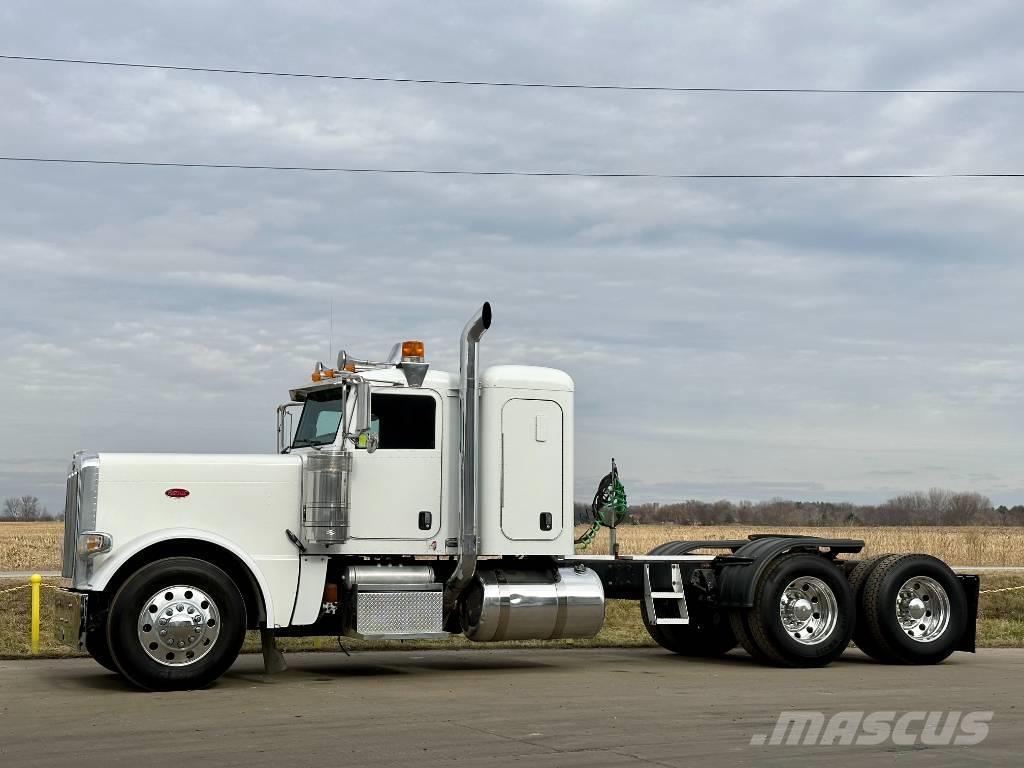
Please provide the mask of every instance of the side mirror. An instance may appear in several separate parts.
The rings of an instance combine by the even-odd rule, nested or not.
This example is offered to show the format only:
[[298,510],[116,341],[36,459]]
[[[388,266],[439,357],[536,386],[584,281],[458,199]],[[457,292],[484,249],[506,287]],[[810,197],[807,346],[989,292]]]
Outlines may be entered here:
[[371,391],[369,382],[362,380],[355,382],[354,389],[356,399],[353,420],[348,436],[354,439],[359,447],[364,448],[367,453],[372,453],[377,449],[379,442],[379,437],[371,431],[372,424],[371,399]]
[[353,431],[357,434],[362,434],[366,433],[370,430],[371,412],[371,395],[369,382],[361,380],[356,383],[356,398],[355,421]]

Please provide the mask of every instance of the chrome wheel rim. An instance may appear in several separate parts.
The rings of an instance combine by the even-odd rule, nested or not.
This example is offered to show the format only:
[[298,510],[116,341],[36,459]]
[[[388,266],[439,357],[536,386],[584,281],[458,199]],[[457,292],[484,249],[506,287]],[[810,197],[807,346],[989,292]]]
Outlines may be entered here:
[[823,581],[814,577],[796,578],[786,586],[780,598],[779,613],[784,628],[791,638],[804,645],[815,645],[827,639],[832,633],[836,626],[838,618],[838,602],[831,588]]
[[925,643],[934,641],[944,633],[948,627],[950,619],[950,601],[945,589],[936,581],[928,576],[909,579],[900,587],[896,602],[896,616],[902,630],[908,637],[917,642]]
[[208,594],[194,586],[178,585],[165,588],[154,594],[143,606],[138,619],[138,639],[144,651],[152,659],[163,666],[180,667],[196,663],[213,649],[220,634],[221,618],[217,606]]

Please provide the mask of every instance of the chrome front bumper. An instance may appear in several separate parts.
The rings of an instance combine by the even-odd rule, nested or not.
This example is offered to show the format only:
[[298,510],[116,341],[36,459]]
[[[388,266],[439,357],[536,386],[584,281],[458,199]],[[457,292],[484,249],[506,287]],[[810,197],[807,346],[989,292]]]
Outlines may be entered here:
[[84,650],[87,615],[88,595],[60,590],[55,590],[55,599],[56,632],[59,642],[76,650]]

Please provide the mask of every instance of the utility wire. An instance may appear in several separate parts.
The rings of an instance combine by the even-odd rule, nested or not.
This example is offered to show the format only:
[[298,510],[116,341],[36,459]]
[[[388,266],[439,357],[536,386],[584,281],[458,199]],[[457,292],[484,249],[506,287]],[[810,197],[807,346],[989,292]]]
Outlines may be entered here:
[[728,180],[732,179],[765,180],[777,179],[784,180],[844,179],[857,180],[940,179],[1024,178],[1024,173],[999,172],[935,173],[669,173],[623,172],[588,172],[396,168],[279,165],[140,161],[14,156],[0,156],[0,162],[9,162],[144,167],[213,169],[371,174],[435,175],[444,176],[578,178],[613,179],[648,179],[681,180],[691,179]]
[[0,59],[8,60],[158,70],[298,78],[361,82],[457,86],[482,86],[508,88],[691,93],[766,93],[789,94],[944,94],[974,95],[1023,95],[1024,89],[910,89],[800,88],[695,87],[537,82],[412,78],[359,75],[344,75],[172,65],[85,59],[10,55],[0,54]]

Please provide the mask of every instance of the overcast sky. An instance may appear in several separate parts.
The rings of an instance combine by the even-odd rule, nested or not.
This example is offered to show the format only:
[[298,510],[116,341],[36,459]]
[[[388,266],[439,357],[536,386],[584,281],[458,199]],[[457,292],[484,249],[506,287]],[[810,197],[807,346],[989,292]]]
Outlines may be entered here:
[[[481,300],[492,300],[495,322],[483,345],[484,364],[512,362],[561,367],[576,380],[576,491],[586,498],[614,454],[632,500],[795,498],[870,501],[933,486],[982,491],[998,502],[1024,502],[1024,277],[1021,180],[789,181],[676,181],[383,176],[185,169],[112,168],[0,163],[0,496],[37,493],[52,510],[62,506],[64,470],[74,450],[252,452],[274,450],[274,407],[339,347],[377,357],[402,338],[423,338],[434,366],[455,367],[460,327]],[[155,161],[537,171],[843,173],[1024,171],[1024,96],[674,94],[352,83],[0,61],[0,154]],[[1024,10],[1018,2],[879,3],[403,2],[39,2],[7,0],[0,7],[0,53],[379,76],[729,87],[1024,88]],[[335,350],[328,350],[332,299]]]

